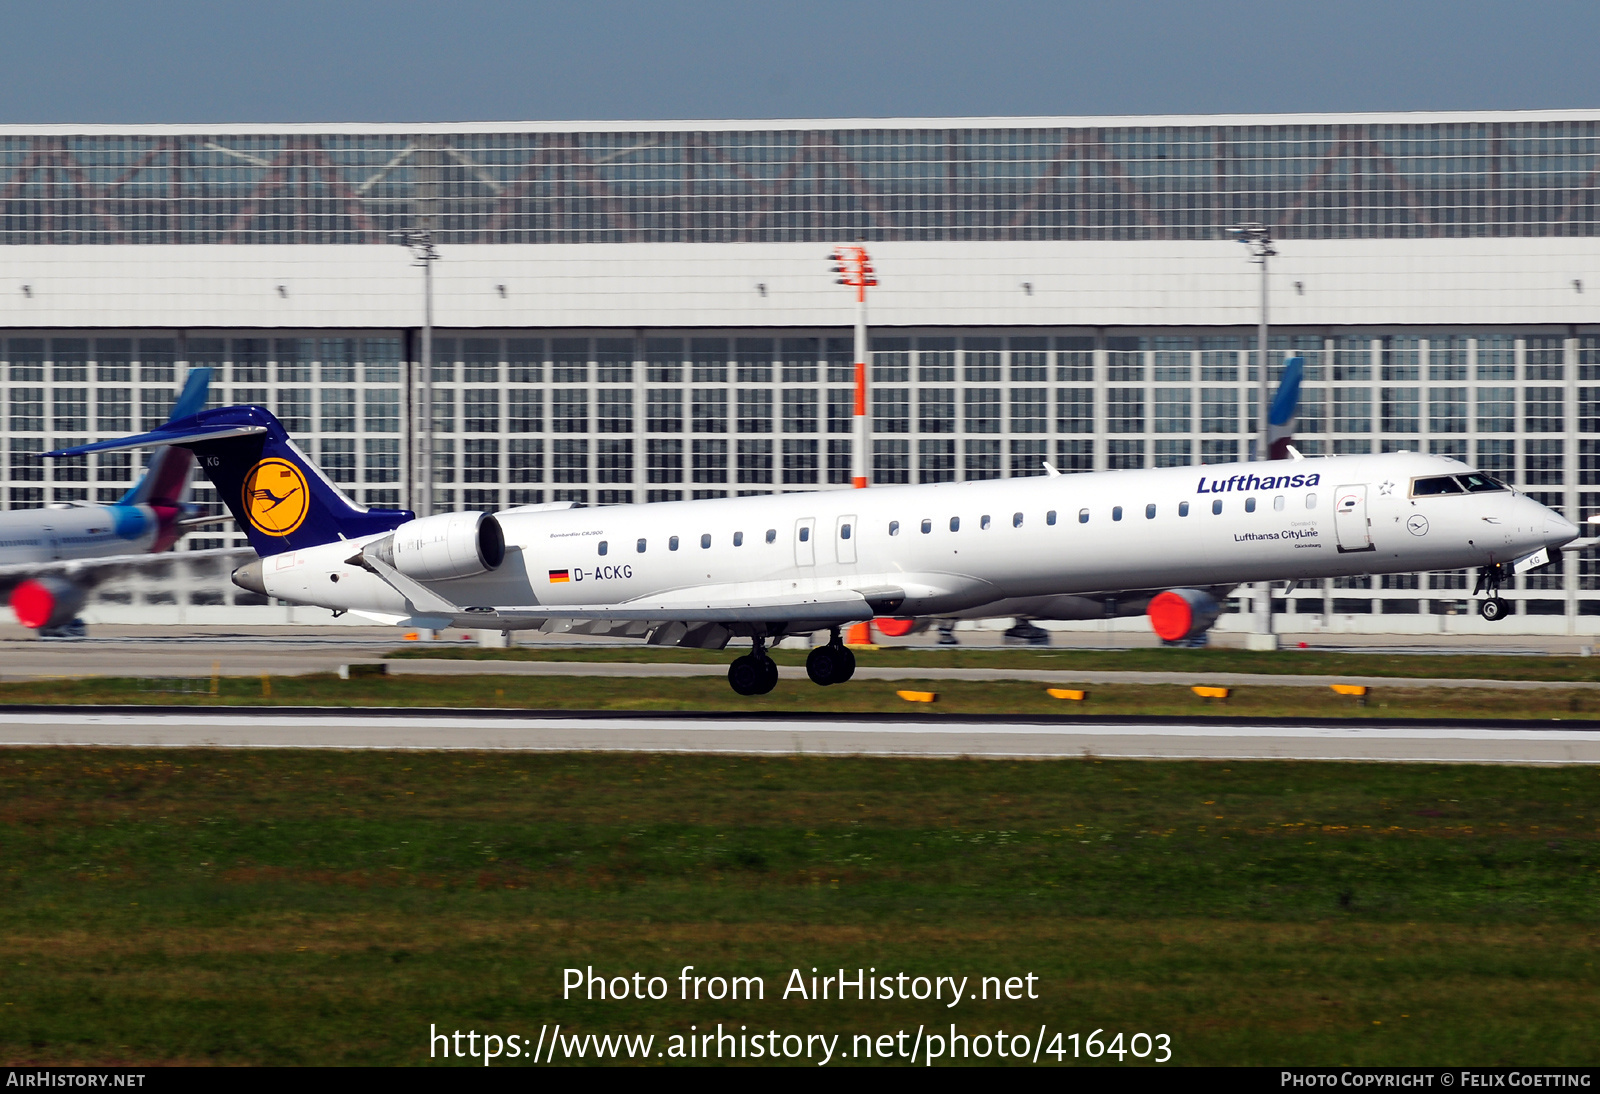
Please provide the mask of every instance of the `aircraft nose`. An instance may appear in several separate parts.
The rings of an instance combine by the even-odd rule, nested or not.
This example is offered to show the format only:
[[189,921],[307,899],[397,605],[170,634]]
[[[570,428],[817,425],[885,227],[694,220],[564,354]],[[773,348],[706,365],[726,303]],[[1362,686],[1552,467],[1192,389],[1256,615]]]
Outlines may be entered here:
[[1559,513],[1547,508],[1545,524],[1545,536],[1547,540],[1547,546],[1560,546],[1576,538],[1579,534],[1576,526],[1570,521]]
[[266,596],[262,563],[260,558],[234,569],[231,576],[233,583],[242,588]]

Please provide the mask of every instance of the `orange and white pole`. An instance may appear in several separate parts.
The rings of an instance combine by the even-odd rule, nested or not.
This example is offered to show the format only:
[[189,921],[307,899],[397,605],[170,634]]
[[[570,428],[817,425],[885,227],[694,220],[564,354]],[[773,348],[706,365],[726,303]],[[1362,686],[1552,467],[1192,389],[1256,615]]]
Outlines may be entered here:
[[[861,489],[868,487],[870,445],[867,390],[867,366],[868,354],[866,312],[866,288],[877,285],[869,257],[864,247],[857,245],[839,246],[831,255],[838,283],[856,289],[856,312],[854,334],[854,406],[851,481],[852,488]],[[870,624],[860,623],[849,628],[845,643],[854,646],[872,646]]]
[[868,487],[868,468],[869,428],[867,397],[867,363],[866,286],[863,278],[857,282],[857,300],[854,336],[854,409],[852,457],[852,487],[859,489]]
[[829,256],[839,284],[856,289],[856,314],[854,334],[854,422],[852,452],[852,487],[860,489],[868,485],[869,440],[867,394],[867,366],[866,289],[877,284],[869,257],[864,247],[857,245],[845,245],[836,248]]

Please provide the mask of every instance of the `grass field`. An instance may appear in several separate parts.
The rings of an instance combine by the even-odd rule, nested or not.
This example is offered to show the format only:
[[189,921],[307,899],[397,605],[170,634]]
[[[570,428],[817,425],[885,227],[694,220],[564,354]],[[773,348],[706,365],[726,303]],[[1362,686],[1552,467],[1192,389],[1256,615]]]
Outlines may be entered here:
[[[546,1022],[574,1032],[678,1034],[719,1022],[784,1033],[884,1033],[956,1023],[961,1031],[1167,1032],[1178,1064],[1595,1064],[1600,1001],[1600,770],[1455,766],[1252,763],[902,761],[862,759],[11,749],[0,760],[0,1063],[425,1063],[429,1025],[535,1037]],[[792,967],[938,975],[1038,976],[1036,1001],[809,1003],[777,999]],[[676,977],[684,964],[709,973],[764,976],[764,1003],[561,1001],[563,967]]]
[[[261,706],[400,707],[472,707],[535,710],[582,709],[587,710],[888,713],[947,715],[1105,716],[1128,715],[1381,719],[1438,718],[1600,720],[1600,693],[1593,689],[1373,688],[1364,703],[1320,687],[1239,686],[1226,702],[1199,698],[1183,685],[1092,685],[1086,703],[1051,699],[1043,685],[1018,681],[860,680],[829,688],[786,679],[768,696],[737,697],[720,676],[676,678],[481,676],[403,676],[341,680],[332,673],[268,678],[219,678],[213,694],[210,680],[123,679],[102,677],[0,684],[0,705],[42,703]],[[897,696],[898,690],[925,690],[939,695],[935,704],[908,703]]]
[[[883,648],[856,653],[861,666],[1044,669],[1068,671],[1151,671],[1428,677],[1463,679],[1600,681],[1600,658],[1541,655],[1351,653],[1292,649],[1270,652],[1223,649],[1152,648],[1121,650],[994,648]],[[437,642],[397,648],[383,656],[398,659],[449,659],[605,663],[609,662],[727,664],[739,650],[717,651],[654,647],[639,644],[631,647],[519,647],[496,649]],[[807,649],[781,646],[771,653],[779,665],[804,665]]]

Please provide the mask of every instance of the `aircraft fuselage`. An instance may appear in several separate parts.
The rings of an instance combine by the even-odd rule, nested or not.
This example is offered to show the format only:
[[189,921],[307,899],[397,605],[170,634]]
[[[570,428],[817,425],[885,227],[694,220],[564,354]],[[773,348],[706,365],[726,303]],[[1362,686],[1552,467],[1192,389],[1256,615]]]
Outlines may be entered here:
[[[503,565],[485,574],[426,584],[455,604],[542,609],[559,618],[562,606],[743,600],[888,588],[904,593],[893,615],[969,614],[985,606],[1051,596],[1475,567],[1509,562],[1573,538],[1577,530],[1560,515],[1521,494],[1506,489],[1416,496],[1415,480],[1468,472],[1466,465],[1441,457],[1403,453],[800,493],[673,503],[533,511],[507,510],[497,515],[508,547]],[[363,540],[287,552],[264,560],[261,577],[269,594],[285,600],[405,619],[415,614],[395,587],[351,560]],[[475,625],[463,615],[453,625]]]

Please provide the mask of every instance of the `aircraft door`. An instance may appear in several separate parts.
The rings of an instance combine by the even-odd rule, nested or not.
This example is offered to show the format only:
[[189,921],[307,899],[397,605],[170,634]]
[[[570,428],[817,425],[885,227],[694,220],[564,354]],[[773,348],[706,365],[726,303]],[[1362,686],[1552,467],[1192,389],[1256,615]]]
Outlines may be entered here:
[[857,560],[856,538],[858,531],[857,518],[853,515],[837,517],[836,536],[837,561],[842,564],[855,564]]
[[811,566],[815,564],[815,518],[801,518],[796,521],[795,530],[795,561],[797,566]]
[[1377,550],[1371,539],[1370,522],[1367,512],[1367,486],[1363,484],[1339,486],[1335,492],[1335,529],[1338,553],[1373,551]]

